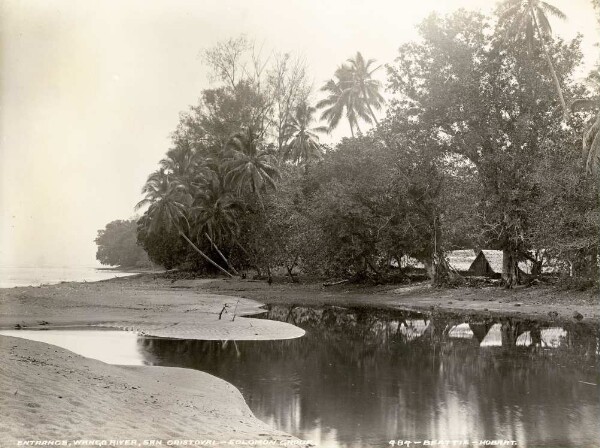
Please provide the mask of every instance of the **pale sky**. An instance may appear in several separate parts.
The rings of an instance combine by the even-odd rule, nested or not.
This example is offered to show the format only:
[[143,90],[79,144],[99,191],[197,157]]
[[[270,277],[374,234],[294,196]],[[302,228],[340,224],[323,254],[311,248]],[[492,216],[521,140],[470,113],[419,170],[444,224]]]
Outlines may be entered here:
[[[0,0],[0,266],[48,266],[95,265],[95,233],[111,220],[131,218],[145,180],[169,147],[169,134],[175,129],[179,113],[196,103],[202,89],[211,86],[199,54],[201,50],[213,46],[216,42],[244,33],[262,43],[265,49],[302,53],[317,87],[330,77],[337,66],[357,51],[382,63],[392,62],[401,44],[416,37],[415,25],[432,11],[446,12],[459,8],[492,10],[492,0],[199,0],[192,1],[108,0]],[[570,19],[564,23],[553,22],[555,33],[567,38],[583,32],[588,69],[593,63],[598,49],[592,45],[598,41],[598,26],[589,0],[555,0],[551,2],[564,11]]]

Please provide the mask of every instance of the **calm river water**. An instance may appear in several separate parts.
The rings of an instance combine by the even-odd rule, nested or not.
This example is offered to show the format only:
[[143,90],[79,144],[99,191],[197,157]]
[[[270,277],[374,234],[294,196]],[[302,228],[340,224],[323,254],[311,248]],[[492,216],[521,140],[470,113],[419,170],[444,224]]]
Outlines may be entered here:
[[[119,358],[122,363],[185,367],[206,371],[228,381],[238,387],[256,416],[275,427],[303,439],[313,440],[319,447],[386,447],[390,440],[412,441],[417,447],[427,440],[513,440],[521,447],[600,447],[599,339],[597,331],[578,324],[558,327],[513,319],[468,321],[445,315],[425,316],[409,313],[363,309],[284,307],[272,307],[264,317],[291,322],[306,330],[306,336],[295,340],[219,342],[130,337],[123,346],[135,347],[128,363]],[[107,332],[107,337],[114,338],[114,332]]]

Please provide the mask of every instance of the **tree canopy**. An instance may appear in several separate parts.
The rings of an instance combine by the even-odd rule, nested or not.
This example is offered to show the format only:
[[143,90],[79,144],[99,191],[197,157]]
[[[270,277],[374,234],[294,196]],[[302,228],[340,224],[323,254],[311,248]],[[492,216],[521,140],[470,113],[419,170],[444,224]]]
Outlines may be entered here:
[[[543,265],[566,276],[592,277],[597,273],[598,187],[594,177],[585,173],[584,164],[598,155],[596,96],[574,76],[582,60],[579,37],[566,42],[551,35],[548,15],[561,16],[560,11],[545,1],[511,0],[501,5],[494,17],[463,10],[444,16],[430,15],[419,26],[420,39],[400,45],[396,61],[386,66],[388,102],[384,102],[379,81],[372,77],[379,66],[359,52],[341,64],[313,100],[303,59],[284,53],[264,56],[246,37],[225,41],[203,53],[218,85],[202,91],[197,104],[182,114],[168,150],[157,171],[148,177],[141,206],[149,206],[138,222],[138,240],[154,262],[208,272],[223,271],[230,275],[251,268],[268,277],[279,268],[296,282],[299,273],[328,277],[382,280],[406,275],[407,266],[422,266],[436,284],[458,279],[446,257],[451,249],[496,249],[504,251],[503,283],[509,288],[525,280],[517,264],[524,260],[534,264],[538,276]],[[321,144],[319,135],[335,126],[347,119],[352,134],[331,147]],[[579,99],[568,118],[563,115],[564,98]],[[581,150],[583,131],[586,153],[582,161]],[[360,124],[375,125],[364,132]]]

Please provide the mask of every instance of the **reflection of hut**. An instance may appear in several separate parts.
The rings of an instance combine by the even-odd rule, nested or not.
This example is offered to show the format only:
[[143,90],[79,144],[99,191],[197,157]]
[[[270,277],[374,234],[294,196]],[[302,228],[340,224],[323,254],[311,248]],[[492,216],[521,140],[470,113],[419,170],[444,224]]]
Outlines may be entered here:
[[463,324],[456,325],[451,328],[448,334],[449,337],[452,338],[469,339],[473,338],[474,334],[470,327],[468,323],[461,323]]
[[501,324],[495,323],[490,329],[480,344],[481,347],[485,347],[502,346],[502,341]]
[[[560,346],[565,337],[566,339],[567,333],[563,328],[559,327],[552,327],[548,328],[541,329],[540,345],[543,347],[555,348]],[[532,337],[531,331],[527,331],[518,336],[516,341],[516,345],[521,346],[529,346],[533,344],[534,340]]]

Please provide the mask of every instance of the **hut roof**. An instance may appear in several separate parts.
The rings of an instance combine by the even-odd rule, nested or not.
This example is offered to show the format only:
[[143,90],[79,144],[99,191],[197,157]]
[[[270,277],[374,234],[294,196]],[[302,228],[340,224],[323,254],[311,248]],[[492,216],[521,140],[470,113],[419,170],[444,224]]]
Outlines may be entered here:
[[493,271],[500,274],[503,272],[503,254],[501,250],[481,250],[485,256],[485,257]]
[[471,265],[475,259],[477,254],[474,250],[467,249],[465,250],[457,250],[451,251],[447,253],[447,258],[449,263],[451,267],[457,271],[468,271]]
[[[487,250],[482,250],[490,266],[494,272],[499,273],[503,273],[503,252],[500,250],[489,250],[485,249]],[[532,263],[526,260],[524,261],[518,261],[518,267],[523,273],[530,274],[532,269]]]

